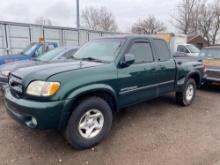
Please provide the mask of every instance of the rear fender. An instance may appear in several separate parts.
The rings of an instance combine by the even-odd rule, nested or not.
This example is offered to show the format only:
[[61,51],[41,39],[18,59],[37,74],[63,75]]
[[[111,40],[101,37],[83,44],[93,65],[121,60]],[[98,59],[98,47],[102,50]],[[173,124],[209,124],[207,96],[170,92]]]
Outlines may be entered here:
[[182,92],[184,90],[184,86],[187,81],[188,80],[195,75],[199,77],[199,81],[198,79],[199,84],[196,85],[200,85],[201,81],[201,76],[199,71],[191,71],[193,72],[189,72],[184,78],[177,80],[176,89],[177,92]]

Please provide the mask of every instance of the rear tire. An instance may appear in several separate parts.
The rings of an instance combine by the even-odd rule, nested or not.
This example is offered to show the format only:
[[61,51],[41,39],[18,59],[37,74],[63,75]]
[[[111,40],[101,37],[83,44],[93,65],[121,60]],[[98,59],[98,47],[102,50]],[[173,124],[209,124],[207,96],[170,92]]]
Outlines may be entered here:
[[113,119],[112,111],[110,107],[106,101],[98,97],[90,97],[81,101],[81,103],[74,109],[72,114],[68,122],[65,132],[65,136],[67,140],[71,145],[72,146],[77,149],[85,149],[90,148],[98,144],[99,143],[106,137],[110,130],[112,125],[112,117]]
[[194,79],[190,79],[185,83],[184,87],[183,92],[177,92],[176,95],[176,99],[177,103],[183,106],[187,106],[191,105],[194,99],[195,99],[196,89],[196,84]]

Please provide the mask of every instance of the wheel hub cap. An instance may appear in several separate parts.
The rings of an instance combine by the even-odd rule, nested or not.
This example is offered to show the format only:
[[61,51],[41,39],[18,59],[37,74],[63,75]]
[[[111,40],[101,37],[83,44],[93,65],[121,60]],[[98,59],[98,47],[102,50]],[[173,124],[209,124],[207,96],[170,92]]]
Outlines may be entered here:
[[83,114],[83,115],[80,120],[78,128],[79,130],[80,135],[85,138],[88,139],[94,138],[96,136],[100,133],[103,127],[104,123],[104,117],[102,113],[98,110],[96,109],[92,109]]
[[193,85],[189,85],[186,91],[186,97],[187,101],[191,101],[193,97],[194,93],[194,89]]

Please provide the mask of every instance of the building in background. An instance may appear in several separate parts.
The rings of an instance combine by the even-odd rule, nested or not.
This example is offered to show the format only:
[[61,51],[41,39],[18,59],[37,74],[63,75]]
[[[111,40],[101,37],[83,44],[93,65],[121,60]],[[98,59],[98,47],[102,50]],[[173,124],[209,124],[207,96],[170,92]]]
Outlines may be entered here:
[[190,44],[194,45],[200,49],[204,48],[205,47],[209,46],[209,45],[208,41],[204,39],[201,35],[196,35],[198,36],[188,36],[187,39],[187,43]]

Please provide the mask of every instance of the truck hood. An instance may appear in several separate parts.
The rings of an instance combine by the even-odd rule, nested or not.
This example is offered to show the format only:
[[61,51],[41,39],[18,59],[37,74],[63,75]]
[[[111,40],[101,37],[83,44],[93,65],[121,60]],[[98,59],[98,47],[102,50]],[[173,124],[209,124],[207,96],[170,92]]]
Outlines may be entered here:
[[0,66],[0,71],[10,71],[10,72],[15,70],[19,68],[30,66],[37,64],[37,61],[29,60],[21,60],[23,61],[19,61],[7,63]]
[[21,60],[27,59],[27,56],[22,54],[17,54],[13,55],[8,55],[0,56],[0,65],[7,63],[13,62]]
[[103,65],[103,63],[92,62],[86,61],[65,61],[67,62],[61,61],[63,62],[52,62],[39,65],[32,66],[18,69],[17,71],[13,72],[12,73],[12,74],[21,78],[22,79],[38,79],[45,80],[54,75],[59,73],[66,72],[70,71],[75,70],[93,67],[101,65]]

